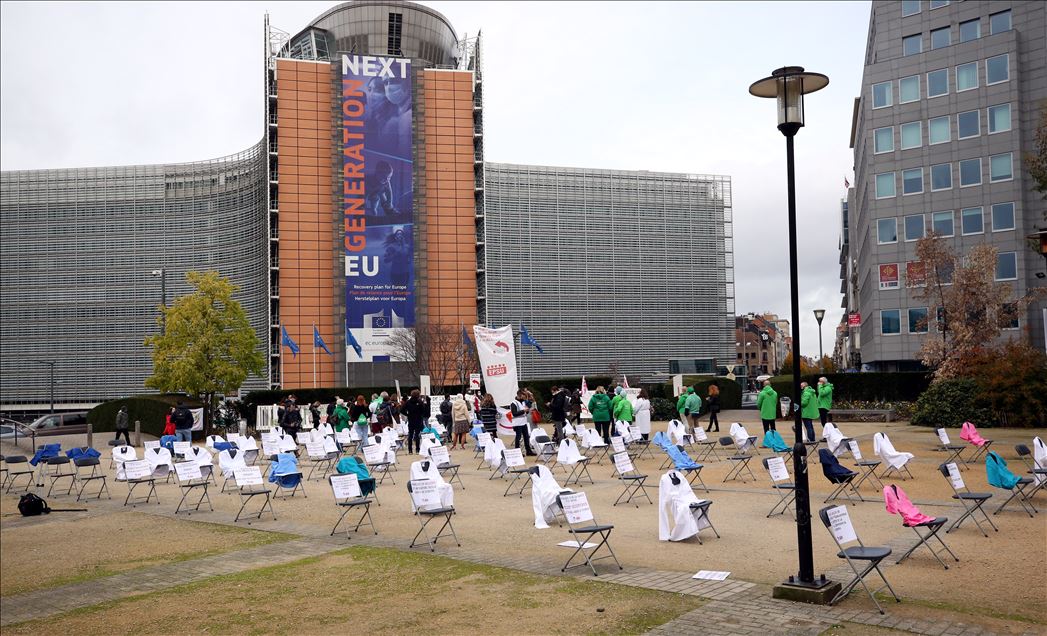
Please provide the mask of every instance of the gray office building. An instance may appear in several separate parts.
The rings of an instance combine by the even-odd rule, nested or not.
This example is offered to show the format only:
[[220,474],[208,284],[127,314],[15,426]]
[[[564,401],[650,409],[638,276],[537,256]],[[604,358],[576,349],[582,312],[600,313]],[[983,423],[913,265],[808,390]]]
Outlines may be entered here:
[[[924,339],[937,328],[936,319],[906,286],[906,271],[915,260],[915,242],[931,230],[950,241],[955,251],[962,253],[985,242],[999,249],[996,278],[1011,285],[1016,298],[1045,282],[1036,276],[1044,270],[1043,258],[1028,247],[1025,237],[1043,225],[1045,202],[1023,166],[1023,153],[1033,150],[1036,125],[1047,94],[1047,5],[1041,2],[916,0],[873,2],[861,94],[856,101],[851,143],[854,150],[855,184],[848,200],[849,253],[856,276],[854,312],[861,314],[857,337],[862,365],[867,370],[891,371],[918,368],[916,357]],[[1042,301],[1030,307],[1007,335],[1027,334],[1034,346],[1045,347],[1045,306]]]
[[520,372],[525,379],[604,374],[613,363],[626,375],[675,372],[716,371],[702,364],[727,364],[734,359],[733,323],[734,299],[731,186],[729,177],[635,171],[603,170],[487,163],[485,173],[487,322],[492,325],[523,324],[544,350],[544,355],[529,346],[520,347]]

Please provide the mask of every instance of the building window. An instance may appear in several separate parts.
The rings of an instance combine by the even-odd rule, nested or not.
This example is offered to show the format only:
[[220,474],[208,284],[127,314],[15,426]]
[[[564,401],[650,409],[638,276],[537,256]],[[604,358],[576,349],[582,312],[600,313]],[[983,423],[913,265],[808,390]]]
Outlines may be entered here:
[[881,335],[892,335],[900,333],[900,310],[895,309],[893,310],[881,310]]
[[959,42],[961,43],[974,40],[980,38],[980,19],[976,19],[963,22],[961,22],[959,26]]
[[890,198],[896,196],[895,172],[890,172],[876,175],[875,180],[875,198],[879,199],[886,198]]
[[986,81],[987,85],[991,85],[1008,81],[1009,79],[1009,53],[997,56],[986,59]]
[[903,187],[903,195],[919,194],[923,192],[923,175],[922,168],[916,168],[914,169],[907,169],[902,171]]
[[894,151],[893,131],[893,127],[875,129],[874,134],[874,154],[889,152]]
[[947,95],[949,90],[949,74],[948,69],[939,69],[941,70],[932,71],[927,74],[928,97],[930,98]]
[[932,165],[930,169],[931,179],[931,191],[937,191],[951,189],[952,185],[951,163]]
[[966,187],[980,185],[982,177],[981,170],[981,158],[976,158],[972,159],[962,160],[959,163],[959,175],[960,187]]
[[950,0],[930,0],[929,5],[931,10],[939,8],[946,6],[950,4]]
[[388,13],[388,28],[387,47],[389,55],[403,55],[401,50],[403,15],[400,13]]
[[908,333],[928,333],[928,312],[927,308],[910,308],[908,311]]
[[922,145],[922,127],[920,121],[903,124],[900,127],[900,148],[903,150],[918,148]]
[[903,56],[907,56],[922,53],[922,34],[915,34],[909,36],[903,37],[902,41],[903,47]]
[[889,244],[897,242],[897,219],[893,218],[886,218],[877,220],[878,244]]
[[932,229],[938,236],[945,237],[950,237],[954,235],[953,218],[953,211],[944,211],[942,212],[934,212],[932,215]]
[[1011,30],[1012,26],[1011,19],[1011,11],[1009,10],[1008,10],[989,15],[989,31],[990,35],[1006,31]]
[[1013,179],[1012,168],[1012,153],[1009,152],[996,155],[990,157],[990,182],[1007,181]]
[[1017,273],[1016,252],[1002,252],[997,255],[997,263],[996,267],[995,280],[1000,281],[1017,279]]
[[882,108],[891,106],[893,102],[892,97],[892,82],[885,82],[872,85],[873,103],[873,109]]
[[975,89],[978,87],[978,72],[977,74],[978,65],[977,61],[965,64],[961,64],[956,67],[956,88],[957,92]]
[[1010,103],[987,107],[988,134],[992,134],[1011,130],[1011,112]]
[[947,47],[951,45],[951,38],[950,27],[942,27],[944,28],[935,29],[930,31],[930,46],[931,50]]
[[991,208],[992,226],[993,231],[1000,231],[1013,230],[1015,227],[1014,202],[993,204]]
[[1000,326],[1001,329],[1017,329],[1020,327],[1018,315],[1018,308],[1013,304],[1006,304],[1001,307],[1002,311],[1002,314],[999,318]]
[[982,207],[975,207],[973,208],[966,208],[961,210],[961,227],[963,235],[980,234],[984,232],[983,211]]
[[929,145],[949,142],[951,140],[950,123],[950,118],[946,115],[928,120],[928,141]]
[[918,240],[924,237],[925,233],[924,216],[921,214],[904,217],[904,223],[905,241],[909,242]]
[[920,76],[916,75],[903,78],[899,80],[899,103],[908,103],[920,100]]
[[980,123],[979,112],[977,110],[958,113],[957,115],[958,139],[963,139],[980,136]]
[[901,5],[902,13],[902,17],[905,17],[921,13],[921,2],[918,0],[902,0]]

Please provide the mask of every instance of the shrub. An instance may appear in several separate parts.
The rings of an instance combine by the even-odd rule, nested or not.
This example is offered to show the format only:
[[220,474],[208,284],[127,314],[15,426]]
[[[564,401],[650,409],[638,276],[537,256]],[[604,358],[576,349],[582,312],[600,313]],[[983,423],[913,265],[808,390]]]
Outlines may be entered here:
[[675,400],[658,397],[651,399],[652,421],[668,421],[678,417],[676,409],[676,404]]
[[[824,374],[834,388],[834,402],[842,401],[889,402],[914,401],[926,390],[930,383],[930,374],[919,372],[908,372],[904,373],[846,373]],[[792,384],[793,380],[791,374],[772,378],[772,386],[781,398],[785,396],[793,398]],[[815,387],[820,374],[802,376],[802,380]]]
[[1047,427],[1047,355],[1025,343],[1012,341],[997,349],[980,351],[972,357],[964,371],[964,376],[974,380],[978,388],[979,402],[991,410],[1000,426],[1029,427]]
[[935,382],[918,398],[911,424],[936,428],[943,427],[960,427],[964,421],[971,421],[980,426],[992,426],[993,422],[990,410],[984,407],[978,396],[979,390],[976,382],[969,379],[952,379]]
[[182,400],[188,408],[195,409],[201,407],[200,403],[184,396],[174,395],[149,395],[145,396],[136,396],[114,400],[100,404],[88,412],[87,417],[95,432],[110,432],[115,430],[115,420],[117,412],[125,404],[128,408],[128,418],[130,430],[134,431],[134,424],[136,420],[141,422],[141,432],[158,437],[162,434],[166,420],[166,415],[172,406],[176,406],[178,401]]

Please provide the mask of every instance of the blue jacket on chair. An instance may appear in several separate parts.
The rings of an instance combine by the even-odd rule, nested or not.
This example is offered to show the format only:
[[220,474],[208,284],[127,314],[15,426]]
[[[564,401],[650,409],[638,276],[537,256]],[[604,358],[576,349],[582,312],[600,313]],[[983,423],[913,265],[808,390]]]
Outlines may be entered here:
[[1006,461],[995,452],[990,450],[986,457],[986,465],[987,479],[989,484],[995,487],[1007,490],[1013,489],[1018,483],[1020,478],[1012,473],[1006,467]]
[[761,446],[768,448],[775,452],[784,452],[790,450],[790,448],[784,441],[780,434],[774,430],[770,430],[765,433]]
[[818,451],[823,473],[828,480],[833,483],[839,483],[856,474],[855,472],[841,465],[836,457],[827,449],[822,448]]

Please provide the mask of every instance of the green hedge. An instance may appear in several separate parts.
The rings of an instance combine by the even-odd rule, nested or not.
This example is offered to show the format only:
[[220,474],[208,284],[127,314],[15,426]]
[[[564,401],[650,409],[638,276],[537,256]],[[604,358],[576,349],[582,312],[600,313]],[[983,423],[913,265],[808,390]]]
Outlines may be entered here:
[[[834,400],[881,402],[895,402],[899,401],[914,402],[926,391],[930,384],[930,374],[919,372],[917,373],[845,373],[823,374],[834,387],[833,396]],[[791,375],[775,376],[771,381],[771,385],[781,398],[787,396],[793,399],[793,379]],[[816,387],[819,374],[802,376],[802,380]]]
[[990,426],[994,423],[991,412],[978,397],[979,392],[977,383],[969,379],[953,379],[940,381],[931,386],[917,401],[916,407],[912,420],[912,425],[935,427],[959,427],[966,421],[975,422],[979,427]]
[[188,408],[195,409],[201,407],[200,403],[184,396],[174,395],[151,395],[147,396],[136,396],[114,400],[100,404],[87,413],[88,422],[93,426],[93,432],[111,432],[115,430],[116,414],[123,405],[128,407],[129,430],[134,432],[134,421],[140,421],[142,433],[160,437],[164,428],[167,414],[172,406],[176,406],[179,400],[183,401]]

